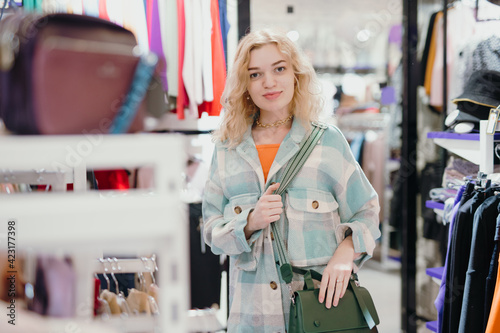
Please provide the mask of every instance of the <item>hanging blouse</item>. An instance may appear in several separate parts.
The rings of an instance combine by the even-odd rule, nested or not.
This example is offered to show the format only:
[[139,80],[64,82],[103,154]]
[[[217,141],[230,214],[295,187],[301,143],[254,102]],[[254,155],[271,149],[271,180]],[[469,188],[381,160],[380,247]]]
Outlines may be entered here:
[[178,66],[178,86],[177,109],[176,107],[178,119],[185,119],[184,108],[189,103],[185,89],[184,84],[182,72],[184,65],[185,39],[185,17],[184,0],[177,0],[178,18]]
[[192,116],[198,113],[198,105],[203,104],[202,66],[203,68],[203,30],[201,4],[200,0],[184,0],[185,26],[185,39],[184,62],[182,69],[182,75],[184,82],[185,88],[189,98],[189,111]]
[[160,60],[159,72],[163,87],[163,91],[168,91],[166,71],[166,62],[163,49],[162,38],[162,34],[160,22],[158,3],[158,0],[153,0],[151,6],[150,42],[150,50],[156,54],[157,54]]
[[211,38],[213,25],[212,24],[210,2],[201,0],[202,27],[202,72],[203,94],[203,100],[209,102],[213,101],[213,85],[212,70],[213,72],[212,63],[212,43]]
[[220,21],[221,31],[223,42],[223,47],[225,56],[226,64],[227,62],[227,39],[230,27],[230,25],[227,16],[227,0],[218,0],[219,10],[219,17]]
[[109,21],[110,20],[107,12],[106,0],[99,0],[99,5],[98,3],[99,9],[99,17],[101,18]]
[[83,10],[84,14],[90,16],[99,17],[99,0],[84,0],[83,3]]
[[199,109],[199,113],[206,111],[209,116],[220,116],[221,108],[220,100],[224,89],[226,77],[226,66],[224,54],[224,49],[219,18],[219,11],[218,0],[211,0],[211,11],[213,28],[212,39],[212,62],[213,84],[214,97],[213,102],[205,102]]
[[132,1],[128,1],[127,5],[122,5],[123,11],[123,27],[131,31],[135,35],[138,44],[141,50],[145,53],[149,51],[148,35],[147,26],[146,15],[146,11],[144,3],[142,0],[136,0]]
[[107,0],[106,3],[106,7],[107,11],[110,21],[118,25],[123,26],[123,4],[122,0]]
[[[476,22],[471,8],[457,2],[452,9],[448,10],[447,20],[448,30],[454,33],[447,36],[447,66],[448,98],[459,95],[456,90],[457,86],[455,68],[456,62],[459,57],[459,52],[464,48],[465,44],[471,37],[474,33]],[[436,41],[436,52],[431,76],[430,105],[437,107],[442,107],[443,101],[443,54],[444,50],[443,43],[443,16],[436,23],[437,30]],[[450,110],[455,107],[452,103],[448,103]]]

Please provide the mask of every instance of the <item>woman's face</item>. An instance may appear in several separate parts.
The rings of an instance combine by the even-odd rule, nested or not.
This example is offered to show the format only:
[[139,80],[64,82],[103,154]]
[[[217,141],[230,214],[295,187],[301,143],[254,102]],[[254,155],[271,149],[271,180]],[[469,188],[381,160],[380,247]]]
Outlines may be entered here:
[[274,43],[270,43],[251,51],[248,71],[249,73],[249,80],[248,91],[253,101],[261,111],[261,114],[267,112],[273,113],[280,118],[290,113],[290,106],[294,93],[294,84],[295,82],[293,69],[288,57],[282,54]]

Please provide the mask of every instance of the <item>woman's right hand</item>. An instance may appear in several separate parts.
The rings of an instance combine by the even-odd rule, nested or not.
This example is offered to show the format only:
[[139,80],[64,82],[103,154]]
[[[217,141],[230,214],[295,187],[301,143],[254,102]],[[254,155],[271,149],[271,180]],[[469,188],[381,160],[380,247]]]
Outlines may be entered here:
[[276,183],[268,187],[268,188],[258,201],[253,211],[248,215],[247,224],[244,229],[246,238],[249,239],[253,232],[263,229],[273,222],[279,220],[280,215],[283,211],[282,207],[283,207],[281,196],[277,194],[272,193],[279,188],[279,183]]

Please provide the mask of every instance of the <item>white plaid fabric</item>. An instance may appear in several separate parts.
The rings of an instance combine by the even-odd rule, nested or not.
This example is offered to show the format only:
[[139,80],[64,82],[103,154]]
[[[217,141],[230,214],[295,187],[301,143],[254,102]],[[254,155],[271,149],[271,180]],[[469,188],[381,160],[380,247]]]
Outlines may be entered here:
[[[269,227],[256,233],[247,241],[243,231],[249,213],[270,183],[279,181],[285,165],[299,149],[299,145],[306,132],[298,121],[294,120],[290,131],[280,146],[265,183],[259,157],[249,128],[242,142],[236,149],[228,150],[216,144],[208,180],[205,188],[203,204],[205,240],[215,254],[226,254],[230,256],[230,314],[228,322],[228,332],[286,332],[290,302],[286,285],[281,279],[277,270],[276,261]],[[366,253],[355,261],[356,269],[372,256],[376,239],[380,236],[378,215],[379,211],[378,196],[353,156],[346,140],[338,128],[330,125],[302,168],[284,194],[285,210],[277,224],[281,229],[292,265],[305,268],[313,268],[321,273],[338,245],[345,237],[346,232],[352,232],[355,252]],[[302,276],[296,274],[292,283],[294,291],[303,287]],[[282,298],[281,287],[285,289]]]

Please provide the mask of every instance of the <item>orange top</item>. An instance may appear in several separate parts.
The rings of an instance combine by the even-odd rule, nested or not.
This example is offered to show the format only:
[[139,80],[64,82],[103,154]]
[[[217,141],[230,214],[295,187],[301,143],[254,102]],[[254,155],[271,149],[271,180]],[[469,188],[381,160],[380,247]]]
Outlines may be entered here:
[[256,145],[256,146],[261,164],[263,170],[265,183],[267,181],[267,177],[272,164],[278,151],[280,144],[264,144],[262,145]]

